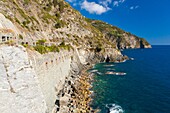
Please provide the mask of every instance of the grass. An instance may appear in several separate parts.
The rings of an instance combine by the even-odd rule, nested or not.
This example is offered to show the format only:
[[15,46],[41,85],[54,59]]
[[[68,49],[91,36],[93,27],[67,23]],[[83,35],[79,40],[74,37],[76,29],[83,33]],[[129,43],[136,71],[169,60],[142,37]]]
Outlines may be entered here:
[[33,22],[33,20],[37,22],[36,23],[40,24],[39,23],[38,21],[35,17],[31,16],[30,18]]
[[37,45],[44,45],[46,41],[46,39],[42,39],[37,41]]

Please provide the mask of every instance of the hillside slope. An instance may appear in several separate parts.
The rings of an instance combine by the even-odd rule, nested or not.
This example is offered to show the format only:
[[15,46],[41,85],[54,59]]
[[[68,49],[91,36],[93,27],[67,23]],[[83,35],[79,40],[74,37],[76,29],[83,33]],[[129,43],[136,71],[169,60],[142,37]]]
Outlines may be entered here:
[[87,19],[91,24],[93,26],[103,33],[104,36],[105,34],[105,38],[108,40],[119,49],[136,48],[149,48],[151,47],[149,43],[143,38],[140,38],[132,34],[121,29],[116,27],[103,22],[98,20],[95,20]]
[[[89,48],[93,48],[97,47],[104,48],[108,47],[119,48],[132,48],[149,47],[149,44],[143,39],[141,39],[131,34],[100,21],[89,21],[77,11],[71,7],[68,3],[63,0],[10,0],[12,1],[4,0],[0,0],[0,12],[13,22],[19,30],[17,33],[19,35],[20,33],[19,43],[26,43],[32,45],[32,42],[37,41],[41,39],[45,39],[49,42],[54,42],[59,44],[64,41],[64,42],[69,43],[78,47]],[[126,38],[119,38],[124,37]]]

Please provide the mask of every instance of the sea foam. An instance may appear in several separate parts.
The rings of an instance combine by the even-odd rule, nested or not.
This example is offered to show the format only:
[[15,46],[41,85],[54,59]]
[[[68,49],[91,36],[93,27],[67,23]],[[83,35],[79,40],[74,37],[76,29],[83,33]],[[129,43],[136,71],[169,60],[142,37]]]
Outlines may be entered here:
[[124,113],[124,111],[121,106],[120,106],[116,104],[107,104],[106,107],[108,108],[109,112],[110,113]]

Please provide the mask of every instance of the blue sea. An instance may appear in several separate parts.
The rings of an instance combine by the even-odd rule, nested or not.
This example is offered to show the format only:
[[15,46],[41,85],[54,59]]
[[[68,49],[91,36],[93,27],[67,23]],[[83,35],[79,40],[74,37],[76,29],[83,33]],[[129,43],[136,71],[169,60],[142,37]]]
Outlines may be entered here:
[[[124,50],[122,53],[130,57],[135,59],[133,60],[129,60],[123,63],[100,63],[95,65],[90,71],[94,74],[94,78],[93,87],[91,90],[95,93],[92,95],[93,101],[91,105],[94,109],[101,109],[100,113],[170,113],[170,46],[152,46],[152,49],[138,49]],[[122,72],[127,74],[125,75],[119,76],[108,72]]]

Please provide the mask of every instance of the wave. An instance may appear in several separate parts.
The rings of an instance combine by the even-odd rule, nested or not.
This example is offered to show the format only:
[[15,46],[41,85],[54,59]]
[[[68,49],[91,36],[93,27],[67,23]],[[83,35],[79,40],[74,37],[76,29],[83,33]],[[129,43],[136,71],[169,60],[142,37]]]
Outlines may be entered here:
[[126,75],[128,73],[120,72],[116,72],[108,71],[104,74],[113,75]]
[[107,107],[109,112],[107,113],[124,113],[124,111],[121,106],[120,106],[116,104],[107,104],[106,107],[106,109]]
[[88,72],[94,73],[98,71],[99,70],[94,69],[92,70],[91,70]]
[[103,67],[111,67],[115,65],[112,64],[105,64],[107,65],[103,65]]

